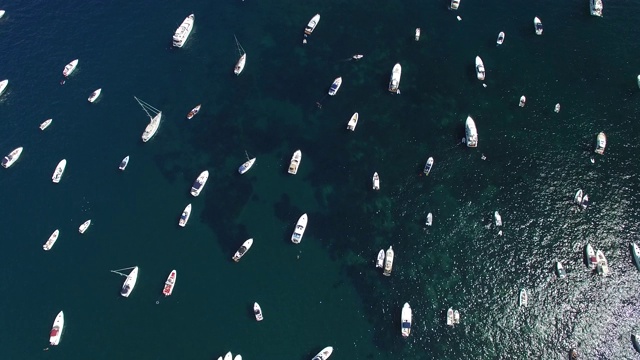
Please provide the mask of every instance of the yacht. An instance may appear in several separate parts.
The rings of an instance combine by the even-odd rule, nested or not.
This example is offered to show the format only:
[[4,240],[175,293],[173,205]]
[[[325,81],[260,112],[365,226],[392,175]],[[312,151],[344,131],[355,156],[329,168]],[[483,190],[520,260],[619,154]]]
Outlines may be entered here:
[[633,259],[638,270],[640,270],[640,248],[637,244],[632,242],[631,244],[632,252]]
[[250,238],[245,241],[237,251],[232,258],[235,262],[239,262],[239,261],[246,253],[251,247],[253,243],[253,238]]
[[542,35],[543,31],[543,27],[541,22],[539,18],[535,16],[534,21],[534,26],[536,35]]
[[498,211],[495,211],[494,214],[494,218],[496,227],[502,226],[502,220],[501,216]]
[[5,168],[9,168],[11,166],[17,161],[21,154],[23,150],[23,147],[18,147],[12,151],[2,159],[1,165]]
[[306,213],[301,216],[300,217],[296,225],[291,237],[291,241],[296,244],[299,244],[301,241],[307,226],[308,218],[307,214]]
[[173,46],[180,48],[184,45],[192,30],[194,23],[194,14],[190,14],[182,23],[176,31],[173,36]]
[[64,326],[64,316],[63,311],[60,311],[57,315],[54,321],[52,328],[50,332],[50,345],[54,346],[58,345],[61,339],[62,334]]
[[608,262],[604,254],[601,250],[597,250],[596,253],[597,265],[598,273],[602,275],[603,276],[607,276],[609,272]]
[[498,36],[497,41],[496,40],[497,45],[502,45],[504,41],[505,37],[505,33],[504,32],[500,32]]
[[465,125],[465,133],[466,137],[465,140],[467,147],[477,147],[478,143],[478,134],[476,126],[474,121],[470,115],[466,118]]
[[183,211],[180,217],[179,222],[179,226],[181,227],[185,227],[190,217],[192,206],[191,204],[188,204]]
[[52,179],[53,183],[59,183],[64,172],[66,167],[67,162],[66,159],[64,159],[60,161],[56,167],[52,176]]
[[82,234],[88,229],[91,224],[91,220],[89,219],[79,226],[79,233]]
[[419,41],[421,33],[421,29],[420,28],[416,28],[415,33],[415,41]]
[[328,359],[331,355],[333,351],[333,347],[329,346],[327,347],[326,347],[315,356],[314,356],[312,360],[324,360]]
[[590,11],[591,15],[595,16],[602,17],[603,5],[603,4],[602,0],[590,0]]
[[127,277],[124,283],[123,284],[120,294],[124,297],[129,297],[136,284],[137,279],[138,275],[138,267],[136,266]]
[[459,324],[460,322],[460,315],[458,310],[454,310],[454,322],[455,324]]
[[294,153],[291,159],[289,168],[288,169],[288,173],[293,175],[297,174],[298,168],[300,164],[301,158],[301,150],[297,149]]
[[477,75],[477,79],[480,80],[485,80],[485,68],[482,59],[478,56],[476,56],[475,61],[475,67]]
[[559,278],[561,278],[561,279],[566,277],[566,272],[562,263],[558,261],[557,263],[556,261],[556,270]]
[[1,81],[0,82],[0,95],[2,95],[2,94],[8,85],[8,79],[6,79]]
[[561,108],[560,103],[556,103],[558,104],[555,104],[554,111],[555,113],[559,113]]
[[374,172],[372,181],[373,183],[373,189],[376,190],[380,190],[380,183],[379,176],[377,172]]
[[45,130],[52,122],[52,119],[48,119],[39,125],[39,127],[41,130]]
[[312,33],[319,22],[320,20],[320,14],[315,14],[312,18],[307,25],[304,30],[304,35],[303,44],[307,42],[306,38]]
[[245,173],[252,167],[256,160],[255,156],[254,158],[249,159],[245,162],[238,168],[238,172],[241,174],[243,174]]
[[205,169],[198,177],[194,182],[193,184],[190,192],[192,196],[197,197],[201,192],[205,185],[207,181],[209,176],[209,172]]
[[399,92],[399,86],[401,78],[402,68],[401,70],[401,65],[398,63],[393,67],[388,89],[390,92],[398,94]]
[[453,10],[457,10],[460,4],[460,0],[451,0],[450,9]]
[[154,136],[158,129],[162,118],[162,112],[149,104],[141,100],[134,96],[134,97],[146,113],[150,120],[149,124],[146,127],[142,135],[143,142],[147,142]]
[[428,226],[432,226],[432,224],[433,216],[431,212],[430,211],[427,215],[426,219],[426,223],[424,223]]
[[381,249],[378,254],[376,262],[376,267],[379,268],[383,268],[384,264],[385,257],[385,253],[384,249]]
[[453,327],[455,322],[454,315],[454,311],[451,307],[447,310],[447,314],[446,321],[447,326],[451,326]]
[[528,295],[526,291],[526,289],[522,288],[524,289],[521,289],[519,297],[519,305],[522,307],[527,307],[528,305]]
[[245,53],[243,54],[242,54],[235,66],[234,69],[234,73],[235,75],[239,75],[243,70],[245,66],[246,62],[246,53]]
[[526,97],[523,95],[522,95],[519,101],[519,107],[524,107],[526,103]]
[[595,269],[598,262],[596,256],[596,254],[593,248],[590,244],[586,244],[586,251],[587,263],[588,265],[591,269]]
[[187,115],[187,119],[191,119],[200,111],[201,105],[202,104],[199,104],[191,110]]
[[353,131],[354,131],[357,125],[358,120],[359,116],[358,112],[355,112],[352,116],[348,122],[347,129]]
[[130,156],[129,158],[128,154],[125,158],[123,158],[119,166],[119,170],[120,170],[124,171],[126,168],[128,164]]
[[412,319],[412,311],[409,304],[405,303],[402,309],[401,314],[401,332],[403,337],[407,338],[410,334]]
[[66,77],[70,76],[74,71],[76,68],[78,63],[78,59],[75,59],[65,66],[64,70],[63,71],[63,76]]
[[256,318],[257,321],[261,321],[263,320],[263,316],[262,311],[260,305],[256,302],[254,302],[253,311],[254,309],[254,314]]
[[388,276],[392,275],[391,274],[393,264],[394,256],[394,252],[392,248],[392,246],[390,246],[388,250],[386,252],[385,266],[384,267],[383,275]]
[[342,83],[342,79],[343,78],[339,77],[337,78],[336,78],[330,87],[328,93],[330,96],[334,96],[336,94],[340,87]]
[[582,203],[583,196],[583,192],[582,189],[579,189],[576,193],[576,194],[574,198],[574,202],[579,205]]
[[92,93],[88,99],[89,102],[91,103],[95,102],[96,99],[100,96],[101,92],[102,89],[100,88],[92,92]]
[[175,285],[177,274],[176,270],[175,269],[170,272],[170,273],[166,281],[162,291],[165,297],[171,295],[173,291]]
[[595,153],[602,155],[603,155],[606,147],[606,135],[602,132],[600,132],[597,136],[596,146]]
[[50,236],[46,242],[43,246],[43,249],[46,251],[50,250],[53,246],[57,240],[59,236],[59,231],[57,228]]
[[423,171],[426,176],[428,176],[430,172],[433,165],[434,161],[433,157],[429,157],[426,163]]

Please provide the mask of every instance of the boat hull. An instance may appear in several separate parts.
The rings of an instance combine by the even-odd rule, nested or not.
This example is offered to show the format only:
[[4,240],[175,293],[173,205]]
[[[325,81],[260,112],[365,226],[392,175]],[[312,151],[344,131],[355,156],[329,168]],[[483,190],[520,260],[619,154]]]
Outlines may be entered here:
[[9,154],[4,157],[1,164],[3,168],[8,168],[14,164],[19,158],[23,151],[23,147],[19,147],[10,152]]
[[297,222],[296,226],[293,233],[292,232],[291,240],[293,243],[298,244],[300,243],[305,232],[308,221],[308,217],[306,213],[301,216]]
[[183,211],[179,220],[179,226],[181,227],[185,227],[190,217],[192,206],[191,204],[188,204]]
[[246,53],[242,55],[236,64],[236,65],[234,68],[234,73],[235,75],[239,75],[243,70],[245,66],[246,62]]
[[391,246],[390,247],[386,253],[385,265],[384,268],[383,275],[388,276],[390,276],[392,271],[393,264],[394,258],[394,252]]
[[250,170],[251,166],[252,167],[256,160],[256,158],[253,158],[248,160],[239,167],[238,170],[239,174],[243,174]]
[[179,48],[183,47],[187,40],[193,28],[194,22],[194,14],[190,14],[181,24],[178,28],[174,34],[172,41],[174,47],[178,47]]
[[402,309],[401,316],[401,332],[402,336],[406,338],[410,335],[412,318],[412,311],[410,305],[407,303],[405,303]]
[[399,92],[399,85],[401,80],[402,70],[401,65],[398,63],[393,67],[388,89],[390,92],[398,94]]
[[124,283],[123,284],[120,295],[126,298],[129,297],[129,296],[133,290],[136,284],[138,275],[138,267],[136,266],[127,277]]
[[55,183],[59,183],[65,171],[67,162],[66,159],[64,159],[60,161],[56,167],[52,176],[52,182]]
[[337,93],[341,86],[342,82],[342,78],[340,77],[339,77],[335,79],[330,88],[328,92],[328,95],[333,96]]
[[469,147],[474,148],[478,146],[478,134],[476,126],[474,121],[472,117],[468,116],[465,122],[465,140],[467,147]]
[[163,290],[163,294],[165,297],[168,296],[172,295],[173,290],[175,285],[175,282],[177,278],[177,272],[176,270],[172,270],[169,275],[165,283]]
[[90,96],[88,99],[89,102],[91,103],[95,102],[100,95],[102,88],[95,90]]
[[348,123],[347,128],[349,130],[354,131],[357,125],[359,116],[358,112],[355,112],[350,119]]
[[209,172],[205,169],[198,177],[194,182],[190,191],[191,195],[195,197],[199,196],[207,182],[209,176]]
[[57,315],[54,321],[52,328],[50,332],[50,345],[55,346],[59,345],[63,331],[64,327],[64,314],[61,310]]
[[606,147],[606,137],[605,133],[601,132],[597,135],[596,142],[596,146],[595,153],[602,155],[603,155]]
[[244,242],[232,258],[234,262],[239,262],[239,261],[246,253],[251,247],[253,243],[253,238],[250,238]]
[[288,169],[288,173],[293,175],[297,174],[298,169],[301,161],[301,150],[296,150],[298,151],[295,151],[291,159],[290,164]]

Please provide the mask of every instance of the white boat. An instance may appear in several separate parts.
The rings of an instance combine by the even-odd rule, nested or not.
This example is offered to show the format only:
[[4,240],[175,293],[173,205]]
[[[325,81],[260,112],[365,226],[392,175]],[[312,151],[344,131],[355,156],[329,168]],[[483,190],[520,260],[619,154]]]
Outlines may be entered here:
[[99,88],[92,93],[88,99],[89,102],[92,103],[100,96],[101,92],[101,90],[103,89]]
[[315,14],[312,18],[308,23],[304,30],[304,35],[303,44],[307,42],[306,38],[312,33],[319,22],[320,20],[320,14]]
[[249,159],[245,162],[238,168],[238,172],[241,174],[243,174],[247,172],[254,164],[256,160],[255,156],[254,158]]
[[478,134],[476,126],[474,121],[470,115],[466,118],[465,125],[465,140],[467,147],[477,147],[478,143]]
[[451,0],[450,9],[453,10],[457,10],[460,4],[460,0]]
[[76,68],[78,64],[78,59],[75,59],[65,66],[65,67],[63,71],[63,76],[66,77],[70,76],[74,71]]
[[134,97],[146,113],[150,120],[149,124],[146,127],[142,135],[143,142],[147,142],[149,140],[154,136],[158,129],[161,121],[162,116],[162,112],[149,104],[141,100],[134,96]]
[[423,171],[426,176],[428,176],[434,163],[434,161],[433,157],[429,157],[426,163]]
[[421,33],[421,32],[420,28],[416,28],[415,33],[415,41],[419,41]]
[[343,78],[339,77],[337,78],[336,78],[330,87],[328,93],[330,96],[334,96],[336,94],[340,87],[342,83],[342,79]]
[[454,326],[454,320],[455,322],[454,315],[454,311],[451,307],[447,310],[447,314],[446,321],[447,326]]
[[475,67],[477,75],[477,79],[480,80],[484,80],[485,78],[485,68],[482,59],[478,56],[476,56],[475,61]]
[[596,146],[595,153],[602,155],[603,155],[606,147],[606,135],[602,132],[600,132],[597,136]]
[[235,36],[234,34],[234,36],[238,50],[240,57],[236,64],[234,68],[234,73],[235,75],[239,75],[243,70],[245,66],[246,62],[246,53]]
[[183,211],[180,217],[179,222],[179,226],[184,227],[187,223],[190,217],[192,206],[191,204],[188,204]]
[[384,267],[383,275],[388,276],[392,275],[391,274],[393,264],[394,256],[394,252],[392,248],[392,246],[390,246],[388,250],[386,252],[385,266]]
[[253,238],[250,238],[245,241],[237,251],[232,258],[235,262],[238,262],[246,253],[251,247],[253,243]]
[[352,116],[348,122],[347,129],[353,131],[354,131],[357,125],[358,120],[359,116],[358,112],[355,112]]
[[505,33],[501,31],[498,35],[497,42],[496,40],[497,45],[502,45],[504,41],[505,37]]
[[608,262],[604,254],[601,250],[597,250],[596,252],[597,266],[598,273],[603,276],[607,276],[609,272]]
[[177,273],[175,269],[170,272],[170,273],[166,281],[162,291],[165,297],[171,295],[173,291],[175,284],[177,276]]
[[538,17],[534,17],[534,26],[536,35],[542,35],[543,31],[543,27],[541,22],[539,18]]
[[522,307],[527,307],[528,305],[528,295],[526,291],[526,289],[522,288],[524,289],[521,289],[519,297],[519,305]]
[[79,226],[79,233],[82,234],[88,229],[91,224],[91,220],[89,219]]
[[130,158],[128,154],[125,158],[123,158],[119,166],[119,170],[120,170],[124,171],[126,168],[128,164]]
[[290,164],[288,169],[288,173],[293,175],[297,174],[301,159],[301,150],[296,150],[293,155],[291,159]]
[[52,123],[52,119],[48,119],[39,125],[40,130],[44,130]]
[[311,359],[314,360],[324,360],[328,359],[331,355],[333,351],[333,347],[329,346],[327,347],[326,347],[315,356]]
[[561,108],[560,103],[557,103],[554,108],[554,112],[557,113],[559,113]]
[[637,84],[640,89],[640,75],[638,75],[637,78]]
[[191,119],[200,111],[201,105],[202,104],[199,104],[190,111],[187,115],[187,119]]
[[459,324],[460,322],[460,315],[458,310],[454,310],[454,322],[455,324]]
[[53,323],[52,330],[51,328],[50,335],[50,345],[54,346],[58,345],[61,339],[62,334],[64,326],[64,316],[63,311],[60,311],[57,315]]
[[428,226],[432,226],[432,224],[433,216],[431,212],[429,212],[426,218],[426,223],[424,223]]
[[138,275],[138,267],[136,266],[127,277],[124,283],[123,284],[120,294],[124,297],[129,297],[130,294],[134,288],[135,287]]
[[526,97],[523,95],[522,95],[519,101],[519,107],[524,107],[526,103]]
[[501,216],[498,211],[495,211],[494,214],[495,224],[498,228],[498,226],[502,226],[502,221]]
[[205,169],[198,177],[194,182],[191,188],[190,192],[192,196],[196,197],[200,194],[204,187],[207,181],[209,176],[209,172]]
[[307,226],[308,218],[307,214],[305,213],[305,214],[301,215],[296,225],[291,237],[291,241],[296,244],[299,244],[301,241]]
[[408,337],[410,334],[412,319],[412,311],[409,304],[405,303],[402,309],[401,314],[401,332],[403,337]]
[[591,269],[595,269],[597,265],[598,261],[597,262],[596,254],[593,248],[590,244],[587,244],[586,249],[587,264]]
[[391,77],[388,88],[389,91],[393,93],[399,93],[399,86],[401,78],[402,70],[401,65],[398,63],[393,66]]
[[2,18],[5,14],[5,10],[0,10],[0,18]]
[[632,242],[631,245],[633,259],[638,270],[640,270],[640,248],[636,243]]
[[584,208],[582,209],[586,209],[590,203],[589,200],[588,194],[585,194],[582,199],[581,203],[579,204]]
[[378,254],[376,263],[376,267],[379,268],[383,268],[384,264],[385,257],[385,253],[384,249],[381,249]]
[[363,58],[365,56],[361,54],[355,54],[357,55],[353,55],[352,58],[353,59],[358,60]]
[[52,179],[53,183],[59,183],[64,172],[66,167],[67,162],[66,159],[64,159],[60,161],[56,167],[52,176]]
[[59,236],[59,231],[57,228],[50,236],[46,242],[43,246],[43,249],[46,251],[50,250],[53,246],[57,240]]
[[232,354],[231,352],[227,352],[229,353],[225,354],[224,360],[232,360]]
[[173,46],[180,48],[182,47],[188,38],[192,30],[194,23],[194,14],[190,14],[182,23],[175,32],[173,36]]
[[253,311],[254,309],[254,314],[256,318],[257,321],[261,321],[263,320],[263,316],[262,311],[260,305],[256,302],[254,302]]
[[566,276],[566,272],[562,263],[558,261],[557,263],[556,261],[556,270],[559,278],[565,278]]
[[0,95],[2,94],[8,85],[8,79],[7,79],[0,81]]
[[380,190],[380,181],[379,176],[377,172],[374,172],[372,180],[373,185],[373,189],[376,190]]
[[20,156],[23,151],[23,147],[18,147],[5,156],[2,160],[1,164],[4,168],[8,168],[16,162]]
[[595,16],[602,17],[603,8],[603,4],[602,0],[590,0],[590,11],[591,15]]
[[575,198],[574,196],[574,201],[576,204],[580,204],[582,203],[583,193],[582,189],[579,189],[576,193]]

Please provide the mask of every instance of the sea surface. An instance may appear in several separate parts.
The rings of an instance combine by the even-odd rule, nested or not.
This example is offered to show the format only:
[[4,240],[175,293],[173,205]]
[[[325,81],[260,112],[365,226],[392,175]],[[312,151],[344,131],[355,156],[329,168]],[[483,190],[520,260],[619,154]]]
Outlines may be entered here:
[[[576,348],[582,359],[638,359],[630,337],[640,330],[640,273],[632,262],[629,243],[640,240],[639,182],[640,90],[635,80],[640,71],[640,2],[604,0],[604,18],[590,17],[588,0],[550,1],[462,1],[458,11],[448,10],[449,1],[291,1],[165,1],[21,1],[0,3],[7,13],[0,21],[0,78],[11,82],[0,100],[0,154],[24,146],[22,157],[9,169],[0,169],[0,294],[0,359],[215,359],[229,351],[248,360],[309,359],[326,346],[334,346],[333,359],[566,359],[570,348]],[[134,95],[163,111],[163,120],[155,137],[146,144],[139,139],[148,121]],[[585,244],[604,251],[612,271],[605,279],[584,266]],[[195,28],[183,49],[171,48],[172,33],[191,12],[195,14]],[[138,283],[128,299],[118,295],[125,278],[109,271],[139,265]],[[392,275],[386,278],[374,265],[377,252],[390,246],[396,251]],[[467,114],[474,118],[480,135],[478,149],[461,144]],[[48,346],[48,334],[57,313],[65,311],[65,328],[59,347]],[[410,338],[401,338],[400,311],[406,301],[414,311]],[[310,220],[302,242],[295,246],[289,239],[299,215],[307,213]],[[386,91],[393,64],[402,64],[401,96]],[[211,175],[200,197],[192,198],[188,189],[205,168]],[[244,72],[236,77],[232,70],[239,56],[234,34],[248,54]],[[179,274],[173,296],[162,297],[162,285],[172,268]],[[322,18],[306,45],[301,44],[304,25],[318,12]],[[578,188],[589,194],[592,205],[583,211],[571,203]],[[69,162],[60,184],[51,184],[51,173],[63,157]],[[289,160],[296,149],[303,151],[298,175],[287,175]],[[238,264],[230,258],[247,237],[255,243]],[[605,131],[609,142],[604,156],[593,153],[598,132]],[[475,78],[474,57],[484,59],[487,87]],[[459,310],[462,322],[451,329],[444,322],[449,307]],[[63,66],[78,57],[78,70],[61,86]],[[176,225],[183,208],[192,202],[193,213],[185,229]],[[247,155],[258,158],[253,168],[242,177],[236,171]],[[329,85],[340,75],[344,81],[336,97],[326,96]],[[41,246],[56,228],[61,234],[51,252]],[[251,309],[255,300],[261,304],[266,320],[256,323]],[[361,116],[355,132],[346,131],[346,122],[356,110]],[[560,280],[553,271],[556,260],[564,263],[569,276]],[[529,307],[518,307],[518,292],[525,287],[529,293]],[[430,176],[420,175],[427,157],[436,160]],[[542,19],[544,35],[534,35],[533,16]],[[380,173],[381,191],[371,190],[372,173]],[[97,87],[104,89],[96,104],[85,101]],[[504,224],[500,230],[493,225],[493,211],[500,211]],[[84,235],[78,234],[78,226],[89,218],[93,223]],[[199,103],[202,111],[191,121],[184,116]],[[125,155],[132,157],[124,173],[117,167]],[[495,46],[499,31],[507,32],[503,46]],[[54,123],[43,132],[37,126],[50,117]],[[433,213],[433,227],[424,226],[428,212]],[[527,95],[526,107],[517,107],[520,95]],[[419,42],[413,40],[416,27],[423,31]],[[364,54],[361,61],[348,60],[353,54]]]

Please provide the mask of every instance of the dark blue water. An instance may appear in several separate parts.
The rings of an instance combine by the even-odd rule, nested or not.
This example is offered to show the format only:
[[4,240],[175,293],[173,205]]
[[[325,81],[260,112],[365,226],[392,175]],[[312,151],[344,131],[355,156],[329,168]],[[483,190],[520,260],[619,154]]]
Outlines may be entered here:
[[[589,17],[588,1],[462,1],[459,11],[448,11],[448,2],[287,1],[274,3],[251,1],[78,2],[26,1],[1,5],[8,12],[0,21],[0,78],[11,82],[0,100],[0,153],[24,146],[22,157],[9,169],[0,170],[3,215],[0,220],[1,359],[214,359],[230,350],[246,359],[309,359],[328,344],[335,348],[332,359],[563,359],[575,347],[583,359],[637,359],[630,338],[638,329],[638,272],[632,262],[628,243],[639,240],[637,115],[640,108],[637,2],[604,1],[604,18]],[[148,120],[133,95],[164,111],[157,135],[146,144],[139,138]],[[604,279],[583,265],[586,243],[606,253],[612,273]],[[183,49],[171,48],[172,33],[189,13],[195,13],[195,28]],[[129,299],[118,295],[124,278],[108,270],[140,266],[138,282]],[[395,248],[394,271],[389,279],[373,266],[379,248]],[[48,348],[48,332],[58,311],[65,310],[65,329],[60,346]],[[480,147],[471,150],[460,143],[468,114],[475,118]],[[406,301],[413,307],[413,328],[408,340],[400,335],[400,310]],[[392,66],[398,61],[403,66],[400,97],[386,91]],[[309,225],[300,245],[290,243],[291,233],[300,214],[309,214]],[[206,168],[212,175],[198,199],[188,195],[193,180]],[[247,52],[247,67],[239,77],[232,74],[238,56],[234,34]],[[172,268],[178,270],[177,286],[170,298],[161,297],[162,285]],[[306,45],[302,45],[302,29],[316,12],[323,17]],[[584,212],[571,204],[578,188],[588,193],[593,204]],[[286,174],[290,157],[297,148],[304,154],[297,176]],[[234,252],[250,236],[255,245],[238,264],[230,260]],[[475,78],[474,57],[481,56],[487,69],[486,88]],[[606,132],[609,144],[603,157],[593,152],[597,132]],[[462,323],[451,329],[444,324],[448,307],[460,310]],[[60,184],[52,184],[49,177],[62,158],[69,162]],[[176,226],[182,210],[190,202],[194,210],[186,229]],[[245,151],[258,162],[245,176],[237,175],[237,167],[246,160]],[[61,86],[63,67],[78,57],[77,71]],[[62,234],[52,250],[46,253],[41,246],[56,228]],[[328,97],[325,92],[338,75],[344,79],[337,96]],[[345,125],[355,110],[361,115],[356,131],[347,133]],[[266,320],[257,324],[251,310],[254,301],[260,302]],[[563,261],[569,276],[561,281],[553,272],[555,261]],[[529,291],[529,308],[517,307],[521,287]],[[436,158],[429,177],[419,175],[428,156]],[[502,237],[491,221],[496,209],[503,215]],[[544,36],[533,35],[533,16],[543,20]],[[381,174],[381,191],[371,191],[372,172]],[[203,110],[191,121],[184,119],[189,110],[201,102]],[[94,105],[85,100],[97,87],[104,90]],[[125,173],[116,168],[126,154],[132,158]],[[89,218],[93,225],[81,236],[76,228]],[[495,41],[499,31],[506,31],[505,44],[496,48]],[[54,123],[43,132],[37,126],[50,117]],[[434,213],[433,227],[423,226],[428,212]],[[413,41],[415,27],[423,29],[420,42]],[[518,108],[519,96],[527,95],[527,106]],[[355,54],[365,54],[361,61],[345,61]]]

